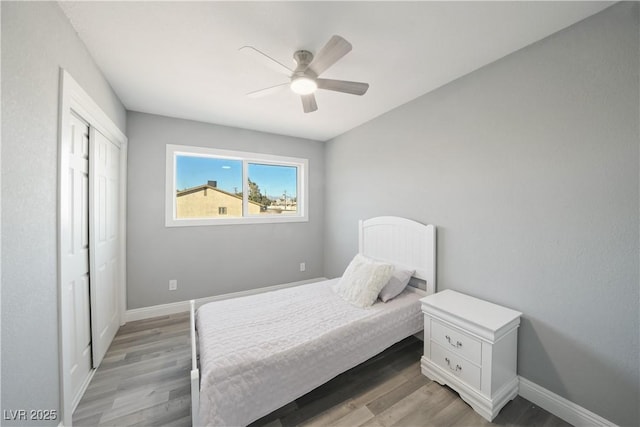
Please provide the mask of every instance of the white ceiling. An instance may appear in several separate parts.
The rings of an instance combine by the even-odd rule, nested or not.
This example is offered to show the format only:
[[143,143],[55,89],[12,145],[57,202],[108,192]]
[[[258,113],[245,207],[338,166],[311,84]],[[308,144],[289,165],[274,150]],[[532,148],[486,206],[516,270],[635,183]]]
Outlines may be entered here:
[[[131,110],[319,140],[328,140],[394,108],[602,10],[613,2],[483,2],[339,2],[180,2],[65,2],[60,5],[126,108]],[[288,81],[288,77],[280,74],[237,49],[246,45],[252,45],[293,68],[292,52],[301,48],[316,53],[334,33],[352,42],[353,50],[324,73],[321,77],[368,82],[370,90],[362,97],[327,91],[317,91],[318,112],[303,114],[300,98],[288,90],[257,99],[245,97],[248,92]]]

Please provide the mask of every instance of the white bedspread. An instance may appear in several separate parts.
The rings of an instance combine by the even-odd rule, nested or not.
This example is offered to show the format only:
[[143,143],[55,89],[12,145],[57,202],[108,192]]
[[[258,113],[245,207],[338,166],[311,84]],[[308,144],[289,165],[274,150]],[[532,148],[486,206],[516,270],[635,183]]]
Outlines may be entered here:
[[357,308],[344,301],[329,288],[337,279],[315,283],[241,298],[225,300],[206,304],[197,311],[197,327],[199,338],[201,383],[200,404],[200,420],[203,425],[226,426],[246,425],[305,394],[339,374],[367,360],[393,344],[423,329],[423,318],[419,300],[423,295],[409,288],[395,299],[385,303],[378,302],[368,309]]

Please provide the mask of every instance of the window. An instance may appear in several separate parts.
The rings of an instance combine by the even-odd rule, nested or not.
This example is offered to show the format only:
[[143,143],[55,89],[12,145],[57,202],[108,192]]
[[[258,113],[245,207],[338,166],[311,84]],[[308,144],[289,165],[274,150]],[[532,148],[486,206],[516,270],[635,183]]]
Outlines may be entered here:
[[304,159],[253,153],[176,145],[166,146],[166,226],[175,226],[239,224],[307,221],[307,171],[308,161]]

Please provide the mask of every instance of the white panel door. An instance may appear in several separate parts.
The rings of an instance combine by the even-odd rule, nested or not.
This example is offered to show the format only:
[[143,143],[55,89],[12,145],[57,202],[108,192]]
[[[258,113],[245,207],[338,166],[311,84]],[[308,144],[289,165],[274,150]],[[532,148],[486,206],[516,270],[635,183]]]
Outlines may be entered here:
[[63,289],[67,294],[66,299],[71,302],[68,315],[70,334],[69,350],[70,360],[68,371],[71,381],[71,390],[74,402],[79,401],[84,386],[89,377],[92,366],[90,319],[89,274],[89,125],[73,114],[70,115],[70,142],[66,147],[68,163],[68,178],[65,182],[69,196],[68,217],[66,224],[68,230],[62,236],[62,256],[66,274],[64,279],[66,285]]
[[89,196],[90,200],[90,225],[89,229],[92,254],[90,270],[91,319],[93,358],[93,366],[98,368],[118,329],[120,317],[118,292],[119,286],[119,251],[120,247],[119,236],[119,203],[120,149],[97,130],[91,127],[90,135],[91,139]]

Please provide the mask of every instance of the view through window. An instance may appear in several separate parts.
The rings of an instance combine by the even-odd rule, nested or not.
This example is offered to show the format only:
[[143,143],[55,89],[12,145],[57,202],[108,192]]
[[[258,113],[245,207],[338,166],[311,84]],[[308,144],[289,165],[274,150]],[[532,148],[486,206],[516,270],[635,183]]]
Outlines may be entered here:
[[274,219],[287,217],[291,220],[307,220],[300,202],[304,197],[302,193],[307,161],[302,159],[200,148],[196,150],[189,150],[185,147],[167,145],[167,173],[173,183],[172,199],[167,201],[168,210],[167,225],[194,225],[202,223],[179,224],[180,220],[211,220],[210,224],[244,222],[257,222],[250,219],[270,217],[267,223]]
[[297,167],[293,166],[272,165],[249,163],[248,172],[249,200],[260,204],[263,208],[261,213],[272,214],[297,214]]

